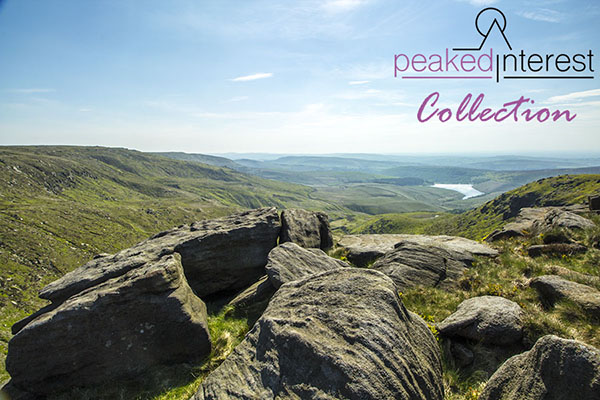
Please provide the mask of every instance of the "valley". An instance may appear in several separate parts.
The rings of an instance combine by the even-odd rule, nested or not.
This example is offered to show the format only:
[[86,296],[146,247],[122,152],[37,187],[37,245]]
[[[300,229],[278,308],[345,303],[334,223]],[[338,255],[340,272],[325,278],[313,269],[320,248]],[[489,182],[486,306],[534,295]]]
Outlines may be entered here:
[[[462,164],[473,165],[478,168],[460,167],[461,161],[453,158],[399,159],[385,156],[342,157],[286,156],[263,161],[179,153],[152,154],[123,149],[96,147],[41,146],[37,147],[1,147],[0,154],[0,357],[5,358],[13,324],[48,303],[36,297],[39,290],[99,254],[117,252],[166,229],[195,221],[217,218],[243,210],[272,206],[282,209],[297,208],[327,212],[335,243],[348,234],[387,234],[454,235],[481,241],[493,231],[514,220],[522,207],[581,205],[591,195],[600,192],[600,175],[582,174],[598,170],[579,160],[551,160],[528,158],[516,162],[534,169],[514,171],[502,168],[516,160],[495,158],[490,162],[494,169],[483,169],[481,159],[463,159]],[[152,372],[147,381],[93,389],[81,398],[106,398],[144,393],[143,398],[176,399],[189,397],[199,385],[201,378],[217,367],[241,340],[253,323],[253,319],[234,317],[220,302],[209,303],[208,325],[216,347],[206,364],[179,367]],[[549,271],[548,258],[524,263],[508,244],[499,243],[500,263],[506,266],[506,275],[497,275],[494,261],[481,261],[477,271],[470,274],[474,287],[462,292],[445,292],[438,289],[409,289],[403,295],[403,301],[425,318],[438,321],[448,316],[462,299],[474,295],[500,294],[530,304],[536,303],[532,293],[508,291],[524,270]],[[585,254],[557,260],[558,265],[585,274],[596,274],[598,269],[591,264],[597,255],[596,249]],[[550,317],[540,311],[533,311],[532,318],[543,318],[549,325],[541,327],[530,320],[532,340],[542,333],[554,332],[566,335],[551,318],[563,318],[561,309]],[[462,396],[474,387],[467,382],[484,382],[473,375],[452,378],[445,375],[445,379],[456,379],[454,390]],[[597,325],[587,330],[579,319],[570,322],[578,337],[594,344]],[[576,235],[578,241],[593,248],[597,232]],[[486,194],[467,198],[451,187],[480,190]],[[345,260],[344,252],[334,248],[329,254]],[[451,182],[443,187],[433,187],[438,182]],[[7,380],[8,374],[2,368],[0,377]],[[454,371],[445,365],[445,374]]]

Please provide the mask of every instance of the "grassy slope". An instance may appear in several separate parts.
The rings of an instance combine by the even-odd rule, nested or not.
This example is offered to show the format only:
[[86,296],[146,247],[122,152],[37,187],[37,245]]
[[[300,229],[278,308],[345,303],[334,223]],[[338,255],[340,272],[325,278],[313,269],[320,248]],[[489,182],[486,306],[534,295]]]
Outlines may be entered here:
[[[600,250],[592,247],[600,238],[600,228],[585,232],[573,233],[573,239],[590,246],[586,253],[573,256],[564,256],[531,258],[526,255],[526,249],[529,245],[541,243],[541,238],[503,241],[496,244],[501,254],[497,259],[479,258],[472,268],[465,273],[457,289],[445,290],[434,288],[412,288],[402,293],[402,299],[407,308],[421,315],[432,325],[443,320],[452,313],[463,300],[477,296],[488,295],[501,296],[518,303],[524,309],[524,341],[527,347],[532,346],[538,338],[548,334],[579,340],[600,348],[600,320],[595,319],[574,304],[568,301],[560,301],[553,307],[546,307],[540,300],[535,290],[529,287],[528,280],[536,276],[551,274],[558,274],[568,279],[600,289]],[[490,362],[493,358],[478,361],[466,368],[459,368],[452,364],[451,359],[444,350],[444,379],[447,399],[458,400],[475,399],[490,375],[502,359]],[[600,216],[589,216],[600,226]],[[446,344],[441,340],[442,350],[446,348]]]
[[[577,203],[589,194],[600,190],[600,176],[559,177],[532,183],[508,193],[476,209],[460,215],[428,213],[394,214],[378,217],[355,216],[344,209],[314,198],[313,189],[259,179],[228,170],[195,163],[187,163],[120,149],[46,147],[42,148],[0,148],[0,243],[0,288],[2,349],[5,353],[11,323],[40,306],[34,294],[39,287],[86,261],[92,255],[103,251],[112,252],[130,245],[160,230],[183,222],[226,214],[235,209],[266,205],[293,206],[326,210],[335,217],[348,216],[339,223],[353,221],[352,232],[379,232],[452,233],[479,238],[515,215],[514,210],[521,206]],[[408,307],[431,320],[440,321],[452,312],[463,299],[482,294],[500,294],[521,303],[527,311],[527,334],[531,341],[547,332],[578,338],[596,345],[599,332],[597,323],[589,320],[570,304],[562,303],[552,310],[544,310],[533,291],[522,285],[526,277],[551,272],[550,264],[559,264],[576,271],[598,275],[600,252],[596,250],[574,258],[532,260],[522,256],[512,241],[502,244],[502,255],[497,263],[483,259],[465,278],[465,286],[460,290],[449,292],[436,289],[414,289],[402,294]],[[208,319],[216,350],[204,365],[167,369],[151,375],[153,382],[113,385],[80,393],[68,393],[66,398],[139,398],[178,399],[188,398],[208,372],[216,367],[244,336],[251,322],[216,309]],[[450,395],[465,398],[485,377],[476,370],[462,371],[446,365],[446,381]]]
[[[600,251],[597,244],[600,240],[600,227],[587,232],[572,233],[573,239],[590,247],[587,253],[574,256],[529,258],[525,250],[529,245],[539,243],[541,238],[507,241],[496,244],[502,254],[495,260],[479,259],[474,267],[465,274],[457,290],[444,290],[433,288],[412,288],[401,294],[406,307],[420,314],[433,325],[450,315],[464,299],[481,295],[499,295],[518,302],[525,311],[525,331],[526,341],[530,346],[541,336],[551,334],[578,339],[595,346],[600,346],[600,321],[591,318],[577,306],[567,301],[560,302],[553,308],[545,308],[534,290],[528,287],[527,280],[533,277],[546,274],[559,274],[568,279],[600,288]],[[600,192],[600,175],[578,175],[549,178],[536,181],[506,193],[480,207],[459,215],[443,214],[436,218],[430,213],[391,214],[352,220],[345,233],[386,233],[451,234],[480,239],[514,218],[521,207],[580,204],[590,195]],[[451,364],[450,357],[445,356],[444,375],[447,399],[475,399],[489,376],[489,363],[478,363],[464,370]],[[596,215],[589,216],[600,226],[600,217]]]
[[[324,202],[310,199],[311,188],[261,179],[229,170],[196,163],[185,162],[123,149],[60,147],[0,147],[0,361],[5,357],[11,325],[43,304],[37,297],[37,291],[46,284],[87,261],[95,254],[103,252],[116,252],[165,229],[195,220],[226,215],[235,210],[273,205],[284,208],[290,206],[328,210],[332,215],[341,210]],[[0,367],[0,382],[8,376]]]
[[565,175],[561,176],[543,179],[533,182],[503,194],[479,207],[457,215],[441,214],[439,218],[429,221],[415,218],[410,214],[391,214],[375,216],[367,220],[362,219],[348,226],[347,231],[353,233],[415,233],[456,235],[474,239],[481,239],[514,218],[522,207],[580,204],[590,195],[600,193],[600,175]]

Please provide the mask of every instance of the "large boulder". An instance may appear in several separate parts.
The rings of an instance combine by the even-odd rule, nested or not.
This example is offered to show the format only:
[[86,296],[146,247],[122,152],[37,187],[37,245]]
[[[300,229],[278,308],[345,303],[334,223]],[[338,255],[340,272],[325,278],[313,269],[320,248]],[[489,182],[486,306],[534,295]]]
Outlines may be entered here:
[[559,276],[553,275],[545,275],[534,278],[530,282],[530,286],[536,290],[545,304],[551,306],[561,299],[567,299],[579,305],[584,310],[594,317],[600,318],[600,292],[594,288],[589,286],[570,281]]
[[441,359],[438,345],[426,324],[419,316],[406,310],[399,297],[393,281],[376,271],[351,268],[340,268],[285,284],[276,293],[265,312],[244,339],[224,362],[204,380],[194,398],[198,400],[215,399],[427,399],[443,399]]
[[491,376],[478,400],[514,399],[531,400],[554,399],[561,399],[596,400],[600,398],[600,351],[593,347],[577,341],[564,339],[550,335],[540,338],[531,350],[510,358]]
[[330,248],[333,244],[333,239],[327,214],[320,212],[307,211],[302,209],[288,209],[281,212],[281,221],[282,225],[280,239],[280,243],[291,242],[295,243],[304,248],[319,248],[324,250]]
[[370,268],[379,271],[392,278],[401,291],[417,285],[446,288],[455,285],[467,268],[471,267],[474,260],[472,254],[461,251],[451,250],[444,246],[432,244],[421,244],[411,241],[401,241],[395,245],[394,249],[377,260]]
[[12,386],[42,394],[64,389],[70,385],[87,386],[111,379],[135,376],[155,365],[199,361],[211,351],[205,305],[199,297],[246,287],[263,274],[268,254],[276,244],[280,229],[279,217],[275,208],[265,208],[241,213],[220,219],[198,222],[162,232],[147,240],[113,255],[102,254],[44,288],[39,295],[53,303],[12,326],[14,336],[9,345],[6,366],[12,377]]
[[232,215],[224,218],[197,222],[162,232],[147,240],[113,255],[96,258],[45,287],[40,293],[40,297],[56,303],[97,284],[159,259],[165,254],[179,253],[188,283],[196,293],[201,297],[223,291],[231,291],[246,287],[263,275],[268,253],[276,246],[280,228],[279,217],[275,208],[264,208]]
[[468,299],[462,302],[454,313],[438,324],[437,328],[442,335],[450,337],[457,337],[472,340],[486,344],[503,345],[510,345],[520,341],[523,333],[523,311],[518,304],[510,300],[496,296],[481,296]]
[[271,283],[275,288],[279,288],[282,284],[303,278],[307,276],[342,267],[350,267],[350,265],[340,260],[330,257],[320,249],[305,249],[291,242],[287,242],[275,248],[269,253],[267,265],[265,269]]
[[75,294],[46,312],[39,315],[23,327],[9,342],[6,368],[12,378],[11,385],[22,390],[42,395],[76,386],[88,386],[115,378],[125,378],[135,376],[154,365],[199,361],[209,354],[211,347],[207,325],[206,307],[202,301],[194,295],[185,278],[179,254],[164,255],[160,260],[140,266]]
[[467,252],[474,256],[483,256],[494,257],[498,255],[498,251],[484,244],[475,241],[460,237],[442,235],[438,236],[417,235],[403,234],[367,234],[363,235],[345,235],[338,241],[338,246],[346,251],[348,260],[353,264],[360,267],[366,266],[393,249],[396,244],[403,241],[409,241],[426,246],[431,245],[444,248],[453,251]]
[[595,224],[590,220],[565,209],[558,207],[544,207],[532,208],[526,207],[521,209],[514,222],[506,224],[501,230],[497,230],[490,234],[486,240],[491,241],[516,237],[524,237],[538,234],[561,228],[573,230],[595,228]]

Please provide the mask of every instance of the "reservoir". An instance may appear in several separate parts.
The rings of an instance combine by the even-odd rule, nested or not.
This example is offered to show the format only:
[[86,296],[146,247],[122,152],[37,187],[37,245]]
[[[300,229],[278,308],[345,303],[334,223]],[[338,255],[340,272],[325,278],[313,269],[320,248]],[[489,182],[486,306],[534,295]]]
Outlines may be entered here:
[[435,183],[433,187],[445,189],[452,190],[462,193],[464,195],[463,200],[466,199],[478,196],[485,194],[475,189],[474,189],[472,185],[468,184],[439,184]]

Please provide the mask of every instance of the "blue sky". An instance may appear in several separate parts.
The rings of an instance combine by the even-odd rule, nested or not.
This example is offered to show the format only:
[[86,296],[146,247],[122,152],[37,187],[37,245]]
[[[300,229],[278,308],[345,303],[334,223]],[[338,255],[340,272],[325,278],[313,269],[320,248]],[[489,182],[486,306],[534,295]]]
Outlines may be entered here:
[[[595,80],[474,82],[464,81],[409,81],[393,77],[394,53],[441,53],[448,47],[477,46],[481,38],[474,30],[474,16],[488,4],[501,9],[508,18],[506,33],[514,49],[542,53],[586,53],[591,48],[600,67],[600,4],[595,0],[530,0],[526,1],[456,0],[423,1],[367,0],[281,1],[160,1],[0,0],[0,144],[71,144],[117,146],[149,151],[321,153],[346,152],[401,153],[495,153],[600,152],[600,75],[596,69]],[[578,114],[573,122],[543,123],[417,122],[416,112],[423,99],[434,90],[440,92],[440,102],[454,109],[467,93],[486,94],[484,105],[495,109],[524,95],[551,109],[568,109]],[[491,38],[485,46],[505,50],[498,36]]]

